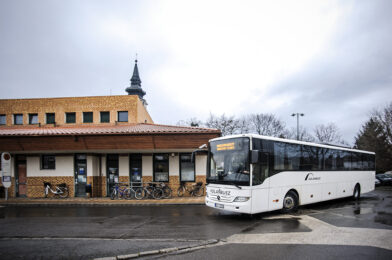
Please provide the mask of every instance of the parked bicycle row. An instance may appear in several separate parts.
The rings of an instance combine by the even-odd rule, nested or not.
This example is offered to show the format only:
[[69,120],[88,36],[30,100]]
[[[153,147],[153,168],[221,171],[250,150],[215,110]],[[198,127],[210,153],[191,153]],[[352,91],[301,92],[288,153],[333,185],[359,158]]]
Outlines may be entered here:
[[[161,182],[150,182],[148,183],[119,183],[115,184],[110,196],[112,200],[117,199],[135,199],[139,200],[144,199],[167,199],[173,197],[173,192],[171,188],[165,183]],[[194,184],[190,185],[186,185],[186,182],[181,182],[177,190],[177,196],[181,197],[188,193],[191,197],[192,196],[198,197],[204,195],[204,188],[202,182],[198,182]],[[44,194],[46,199],[51,192],[55,197],[66,198],[69,196],[69,189],[65,183],[54,185],[48,182],[44,182]]]
[[[165,183],[161,182],[151,182],[149,183],[140,183],[122,184],[120,183],[116,184],[111,193],[111,199],[132,199],[134,198],[139,200],[144,199],[167,199],[172,197],[173,193],[172,189]],[[203,196],[204,192],[203,182],[197,182],[196,184],[188,185],[184,182],[182,182],[177,190],[177,196],[181,197],[188,193],[192,196]]]

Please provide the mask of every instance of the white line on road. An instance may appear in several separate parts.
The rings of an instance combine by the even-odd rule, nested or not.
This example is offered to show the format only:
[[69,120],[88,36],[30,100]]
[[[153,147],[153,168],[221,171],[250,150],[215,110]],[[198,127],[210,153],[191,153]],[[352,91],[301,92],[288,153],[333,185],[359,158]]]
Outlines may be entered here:
[[[227,238],[227,243],[270,244],[288,244],[335,245],[366,246],[372,246],[392,250],[392,244],[390,239],[392,238],[392,230],[365,228],[359,228],[337,227],[307,215],[304,215],[299,218],[300,223],[313,230],[310,232],[302,232],[255,234],[236,234]],[[294,216],[285,215],[272,217],[268,219],[291,218]]]

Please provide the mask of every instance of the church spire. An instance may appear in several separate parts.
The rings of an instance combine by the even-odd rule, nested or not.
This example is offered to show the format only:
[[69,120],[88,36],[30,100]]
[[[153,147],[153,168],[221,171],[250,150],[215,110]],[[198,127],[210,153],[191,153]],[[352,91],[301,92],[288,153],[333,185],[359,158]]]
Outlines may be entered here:
[[147,104],[144,98],[143,98],[146,93],[141,87],[141,81],[139,75],[138,67],[137,63],[138,61],[139,60],[135,59],[135,63],[132,77],[130,80],[131,83],[130,86],[125,89],[129,96],[130,95],[138,95],[140,99],[143,103],[145,105]]
[[141,87],[141,80],[140,80],[138,68],[137,63],[138,62],[136,58],[135,61],[134,69],[132,77],[130,81],[131,81],[131,86],[137,86]]

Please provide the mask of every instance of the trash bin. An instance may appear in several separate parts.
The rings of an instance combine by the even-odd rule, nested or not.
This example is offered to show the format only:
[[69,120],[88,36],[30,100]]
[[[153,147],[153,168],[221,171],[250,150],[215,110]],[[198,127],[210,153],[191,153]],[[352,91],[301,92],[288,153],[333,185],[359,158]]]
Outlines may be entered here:
[[87,184],[86,187],[86,193],[87,197],[91,197],[92,195],[92,185],[91,184]]

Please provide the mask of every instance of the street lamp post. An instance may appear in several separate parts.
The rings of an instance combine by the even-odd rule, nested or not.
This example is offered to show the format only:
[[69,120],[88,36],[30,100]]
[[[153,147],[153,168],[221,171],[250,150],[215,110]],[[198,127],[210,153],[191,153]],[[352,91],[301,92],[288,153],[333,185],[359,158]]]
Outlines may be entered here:
[[304,116],[304,113],[294,113],[290,116],[294,116],[292,117],[296,116],[297,118],[297,140],[299,140],[299,118],[300,116]]

